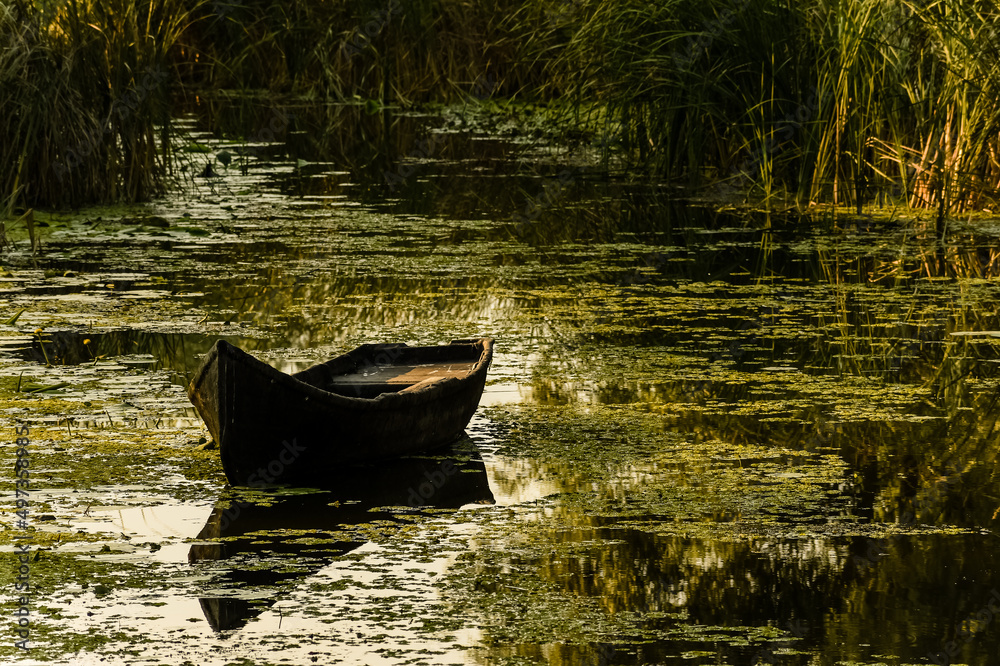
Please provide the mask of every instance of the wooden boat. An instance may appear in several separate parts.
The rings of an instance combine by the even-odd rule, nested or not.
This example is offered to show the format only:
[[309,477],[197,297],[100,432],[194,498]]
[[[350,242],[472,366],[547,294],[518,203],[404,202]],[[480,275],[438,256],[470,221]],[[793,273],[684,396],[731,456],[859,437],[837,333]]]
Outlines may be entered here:
[[189,397],[218,444],[225,473],[231,485],[260,486],[271,484],[319,485],[340,465],[386,459],[428,450],[451,442],[461,435],[479,404],[492,356],[493,340],[485,338],[473,340],[457,340],[447,345],[416,347],[401,344],[364,345],[332,360],[291,375],[283,373],[223,340],[219,340],[203,361],[188,389]]

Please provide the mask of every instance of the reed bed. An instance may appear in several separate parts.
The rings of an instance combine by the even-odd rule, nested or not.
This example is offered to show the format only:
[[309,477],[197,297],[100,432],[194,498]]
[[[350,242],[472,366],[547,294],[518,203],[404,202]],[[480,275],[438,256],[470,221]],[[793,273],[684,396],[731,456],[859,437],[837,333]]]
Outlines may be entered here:
[[994,27],[1000,19],[998,3],[949,0],[666,0],[654,4],[628,0],[505,0],[488,6],[463,0],[357,0],[347,3],[245,3],[238,0],[65,0],[50,2],[0,2],[1,159],[12,167],[0,174],[4,207],[145,198],[162,189],[169,171],[169,106],[178,93],[205,96],[223,90],[330,101],[361,100],[373,107],[480,100],[540,102],[576,136],[601,137],[600,148],[634,174],[686,185],[716,201],[828,203],[844,206],[892,205],[936,209],[939,217],[994,206],[1000,176],[1000,37]]
[[22,1],[0,4],[0,87],[0,163],[10,167],[0,172],[1,204],[6,213],[21,205],[53,205],[74,206],[84,202],[144,199],[162,188],[169,160],[167,134],[169,126],[173,52],[191,16],[180,0],[151,0],[144,2],[117,0],[73,0],[63,3],[31,3]]
[[937,208],[942,215],[993,205],[1000,180],[1000,90],[1000,40],[994,27],[1000,16],[998,4],[942,1],[872,0],[728,0],[670,0],[650,6],[626,0],[588,3],[588,15],[560,55],[557,67],[571,82],[575,100],[592,104],[606,112],[599,122],[616,128],[623,147],[635,163],[662,177],[710,187],[715,197],[740,196],[759,202],[778,196],[801,203],[818,202],[857,206],[893,201],[914,207]]
[[223,89],[262,89],[320,100],[372,100],[387,104],[439,103],[497,94],[509,97],[540,88],[544,55],[555,47],[555,25],[540,24],[534,19],[539,11],[523,0],[506,0],[488,5],[457,0],[358,0],[347,3],[302,2],[287,4],[257,5],[217,0],[202,5],[194,33],[189,85],[203,91]]

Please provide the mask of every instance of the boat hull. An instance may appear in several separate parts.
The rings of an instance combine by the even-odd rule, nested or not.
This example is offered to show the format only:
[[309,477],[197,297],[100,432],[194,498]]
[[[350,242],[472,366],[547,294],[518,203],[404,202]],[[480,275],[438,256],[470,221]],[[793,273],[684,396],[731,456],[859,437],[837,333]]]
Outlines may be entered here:
[[[273,484],[318,485],[341,465],[376,461],[424,451],[452,442],[461,435],[479,404],[492,354],[492,340],[483,339],[433,347],[409,347],[405,345],[367,345],[328,362],[293,375],[284,374],[221,339],[206,357],[187,392],[219,447],[224,470],[231,485],[258,486]],[[474,358],[469,372],[460,377],[451,377],[405,386],[405,390],[372,383],[331,387],[339,378],[386,374],[400,358],[446,357],[450,352],[458,358]],[[390,389],[373,397],[365,396],[382,388]]]

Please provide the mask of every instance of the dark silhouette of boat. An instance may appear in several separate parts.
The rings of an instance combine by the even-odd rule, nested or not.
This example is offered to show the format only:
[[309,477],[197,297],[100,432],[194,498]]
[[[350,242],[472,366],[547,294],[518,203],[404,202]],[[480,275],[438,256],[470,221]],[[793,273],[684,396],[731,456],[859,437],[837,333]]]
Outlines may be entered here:
[[452,442],[461,435],[479,404],[492,356],[493,340],[486,338],[474,340],[457,340],[447,345],[412,347],[405,344],[364,345],[348,353],[295,374],[287,375],[220,339],[205,358],[188,389],[189,396],[219,447],[224,470],[231,485],[260,486],[271,484],[314,485],[345,464],[382,460],[423,451]]

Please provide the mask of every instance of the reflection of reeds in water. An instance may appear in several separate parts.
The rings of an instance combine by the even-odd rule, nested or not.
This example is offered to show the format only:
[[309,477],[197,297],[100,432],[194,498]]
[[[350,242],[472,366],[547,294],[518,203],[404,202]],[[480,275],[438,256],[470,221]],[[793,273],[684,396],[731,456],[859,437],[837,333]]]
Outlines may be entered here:
[[[871,660],[872,627],[879,627],[879,650],[918,661],[957,627],[974,626],[976,641],[962,641],[973,656],[962,661],[987,663],[1000,643],[982,624],[973,624],[976,614],[994,602],[996,576],[980,558],[991,559],[990,542],[975,536],[939,536],[920,539],[819,539],[806,537],[777,541],[761,538],[732,541],[655,536],[638,531],[606,533],[596,530],[574,534],[552,529],[535,538],[547,547],[533,553],[493,551],[469,564],[461,607],[478,614],[485,637],[482,663],[522,660],[547,663],[615,663],[602,639],[581,640],[574,634],[584,622],[564,610],[579,599],[595,600],[604,613],[595,615],[621,633],[638,630],[627,624],[631,609],[641,608],[654,617],[671,615],[663,640],[651,640],[641,648],[647,663],[669,662],[678,653],[676,633],[684,632],[684,647],[702,645],[722,663],[776,663],[771,658],[789,649],[859,663]],[[575,638],[559,645],[540,638],[511,639],[511,626],[517,627],[527,606],[548,626],[530,636],[565,635]],[[754,633],[745,641],[742,632],[763,622],[775,632],[763,638]],[[926,590],[899,604],[890,601],[899,588]],[[703,626],[727,626],[725,639],[698,632]],[[537,577],[530,578],[517,565],[526,560],[537,563]],[[919,616],[928,631],[914,639],[912,628]],[[649,634],[663,626],[647,620],[640,626]],[[609,537],[614,542],[599,549],[591,544]],[[545,587],[546,595],[533,591]]]
[[[994,276],[1000,252],[991,247],[981,249],[982,240],[953,233],[947,245],[937,233],[923,233],[919,227],[904,232],[904,245],[896,256],[871,255],[848,260],[820,250],[819,263],[822,275],[833,288],[836,304],[831,312],[820,314],[819,324],[831,333],[840,369],[850,374],[875,377],[933,388],[935,396],[953,413],[967,396],[964,380],[983,370],[982,362],[996,358],[996,350],[990,345],[973,345],[964,333],[997,329],[996,306],[988,290],[977,289],[973,281]],[[833,364],[832,346],[827,345],[818,365]],[[959,283],[941,282],[941,278],[957,278]]]
[[[990,460],[996,452],[996,441],[952,447],[945,434],[956,425],[941,422],[848,422],[817,419],[818,409],[798,423],[762,423],[754,417],[728,418],[721,414],[684,418],[657,437],[653,420],[615,409],[580,412],[555,428],[550,424],[567,410],[524,410],[513,423],[507,463],[498,463],[500,487],[538,484],[543,494],[559,494],[565,501],[538,512],[523,530],[532,536],[485,549],[462,574],[481,595],[510,594],[513,587],[514,562],[530,560],[547,583],[570,594],[600,601],[610,613],[626,608],[682,608],[700,623],[722,622],[720,614],[761,619],[790,603],[802,603],[802,618],[809,617],[821,598],[863,597],[865,591],[914,576],[930,587],[953,578],[948,566],[964,567],[971,580],[994,579],[990,565],[966,556],[955,559],[956,543],[988,557],[992,542],[980,535],[931,534],[937,526],[979,527],[988,524],[995,509],[990,470],[978,469],[977,460]],[[857,471],[839,480],[832,474],[803,494],[804,505],[817,498],[828,519],[808,522],[806,508],[754,517],[762,503],[747,498],[780,483],[766,471],[763,484],[746,481],[768,467],[774,449],[775,472],[815,473],[820,479],[827,464],[815,451],[835,452]],[[702,520],[733,527],[736,539],[698,538]],[[692,510],[707,498],[745,513],[740,518]],[[789,540],[768,533],[780,520],[790,520],[798,534]],[[806,621],[816,627],[844,621],[842,613]],[[920,536],[885,535],[878,523],[888,523],[893,530],[922,532]],[[733,592],[733,580],[741,591],[732,597],[732,608],[721,611],[718,599]],[[958,592],[943,603],[960,606],[973,604]],[[740,427],[753,446],[733,445]],[[794,494],[799,482],[788,478],[787,493]],[[610,446],[601,446],[608,431],[616,433]],[[739,480],[734,486],[725,482],[727,472]],[[928,613],[945,597],[926,603]],[[589,571],[602,571],[600,576],[580,575]],[[848,536],[833,524],[846,525]],[[676,502],[664,501],[676,492]]]

